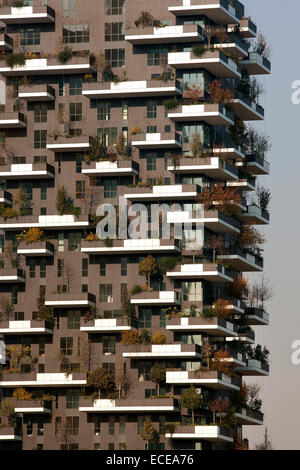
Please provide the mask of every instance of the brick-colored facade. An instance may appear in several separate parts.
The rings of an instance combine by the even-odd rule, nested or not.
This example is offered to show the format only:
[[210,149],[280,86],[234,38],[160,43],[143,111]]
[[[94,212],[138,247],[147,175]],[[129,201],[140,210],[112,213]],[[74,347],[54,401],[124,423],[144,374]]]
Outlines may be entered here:
[[[263,120],[264,110],[243,93],[241,85],[255,75],[270,73],[270,63],[249,45],[256,36],[256,26],[245,15],[243,4],[236,0],[164,0],[151,2],[131,0],[40,0],[17,2],[2,0],[0,11],[1,88],[0,139],[1,150],[0,237],[1,249],[0,290],[2,317],[0,328],[7,354],[0,381],[0,399],[14,407],[15,415],[1,417],[0,449],[145,449],[145,442],[141,435],[145,419],[149,417],[160,437],[150,447],[164,449],[211,449],[236,448],[242,444],[242,424],[263,424],[263,415],[242,403],[238,397],[243,375],[266,375],[269,366],[245,355],[245,344],[254,344],[254,334],[249,325],[267,325],[267,314],[259,307],[250,309],[246,294],[234,297],[226,287],[244,271],[262,271],[262,260],[256,253],[240,248],[241,228],[268,223],[269,213],[244,198],[256,185],[256,177],[270,172],[262,155],[253,155],[234,131],[242,121]],[[241,212],[233,216],[226,214],[221,205],[204,209],[205,242],[216,234],[222,237],[227,249],[215,252],[206,244],[202,252],[192,253],[176,240],[161,240],[156,243],[86,240],[96,229],[95,214],[98,205],[104,202],[118,206],[118,197],[125,194],[129,203],[180,203],[184,211],[193,211],[201,193],[217,184],[223,188],[236,188],[241,196]],[[131,385],[126,397],[123,390],[119,399],[118,388],[102,391],[101,399],[94,400],[87,384],[89,373],[101,366],[118,382],[120,375],[130,379]],[[161,331],[165,336],[165,344],[125,344],[121,339],[123,331]],[[215,352],[227,350],[235,372],[225,373],[206,362],[202,348],[209,341]],[[147,290],[132,292],[134,286],[146,286],[145,276],[139,274],[139,262],[149,254],[169,267],[152,276]],[[193,384],[204,399],[193,426],[191,412],[181,405],[180,397]],[[211,404],[214,399],[228,400],[233,418],[232,426],[224,427],[217,413],[215,424]],[[210,84],[216,80],[233,91],[229,103],[214,102]],[[228,300],[229,318],[202,316],[219,299]],[[155,383],[150,380],[150,369],[157,363],[166,368],[166,380],[161,383],[158,397]],[[17,239],[20,233],[34,226],[43,232],[40,240],[30,243]],[[58,214],[57,194],[64,185],[72,206]],[[129,291],[131,318],[125,317],[121,296]],[[31,394],[31,400],[17,399],[15,390],[21,387]],[[194,135],[199,135],[202,147],[195,156]],[[239,339],[239,352],[233,348],[233,338]],[[97,318],[86,319],[87,312]]]

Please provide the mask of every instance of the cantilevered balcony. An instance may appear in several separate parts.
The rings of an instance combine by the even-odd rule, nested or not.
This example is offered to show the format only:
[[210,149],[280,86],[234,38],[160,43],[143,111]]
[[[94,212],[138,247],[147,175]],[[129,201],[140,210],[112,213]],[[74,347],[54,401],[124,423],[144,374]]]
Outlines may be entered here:
[[241,147],[237,146],[231,146],[233,147],[227,146],[229,147],[219,147],[221,148],[214,147],[213,149],[213,153],[215,157],[220,157],[224,160],[235,160],[240,161],[244,160],[245,156],[245,155]]
[[33,227],[47,230],[70,229],[83,229],[89,227],[90,224],[88,215],[82,215],[76,216],[70,214],[61,216],[57,215],[33,216],[26,216],[14,217],[9,219],[5,219],[2,217],[0,217],[0,229],[7,231],[15,231],[23,230],[27,228],[33,228]]
[[[7,206],[11,206],[12,205],[12,201],[13,199],[11,193],[8,192],[2,189],[0,191],[0,204],[3,204]],[[1,171],[1,167],[0,165],[0,169]]]
[[233,442],[230,432],[228,428],[222,427],[215,425],[198,425],[194,426],[186,425],[178,425],[173,433],[167,432],[165,433],[165,437],[169,439],[191,440],[194,441],[201,440],[215,442]]
[[48,257],[52,257],[54,254],[54,246],[51,242],[45,241],[33,242],[29,244],[24,241],[22,241],[18,244],[17,251],[18,255],[23,255],[28,257],[37,256]]
[[141,135],[136,135],[132,136],[131,142],[133,146],[140,149],[171,148],[181,148],[182,142],[181,136],[178,133],[175,132],[171,133],[146,133],[145,136]]
[[89,163],[83,162],[82,167],[82,173],[88,176],[130,176],[139,174],[139,164],[132,160],[119,160],[115,162],[111,162],[108,160],[104,160],[99,162],[93,161]]
[[0,34],[0,51],[12,51],[13,47],[13,39],[8,35],[4,33]]
[[269,365],[261,361],[252,359],[248,359],[246,364],[245,366],[236,368],[236,371],[240,373],[241,375],[250,376],[268,376],[269,374]]
[[10,442],[11,441],[22,441],[22,437],[21,430],[17,430],[16,427],[8,425],[6,426],[0,427],[0,443],[4,441]]
[[264,110],[261,106],[247,98],[241,93],[236,92],[232,103],[230,103],[232,110],[237,117],[244,121],[263,120],[264,118]]
[[43,58],[27,59],[24,65],[17,65],[12,68],[6,65],[4,66],[0,66],[0,73],[6,76],[46,75],[69,74],[85,74],[92,73],[94,69],[90,62],[90,57],[73,56],[65,63],[60,63],[57,57]]
[[246,171],[253,175],[268,175],[270,172],[270,163],[256,155],[248,155],[247,154],[245,163],[246,167],[245,166]]
[[210,370],[188,371],[167,370],[166,375],[166,383],[169,384],[196,385],[200,385],[204,387],[215,389],[226,390],[239,390],[241,383],[240,378],[236,377],[231,377],[228,375],[218,371],[214,370]]
[[199,216],[196,211],[169,211],[167,214],[167,222],[171,224],[186,223],[203,223],[205,228],[209,229],[216,233],[239,233],[241,224],[233,218],[224,214],[220,211],[215,211],[212,210],[208,211],[204,211],[204,213]]
[[228,42],[216,43],[212,45],[215,49],[222,50],[224,53],[233,54],[238,58],[242,59],[247,56],[248,56],[249,45],[244,42],[236,35],[235,35],[229,39]]
[[46,84],[38,84],[35,85],[20,86],[18,92],[18,97],[23,99],[29,102],[51,101],[55,101],[55,90],[50,86]]
[[202,104],[198,105],[180,105],[177,109],[173,111],[168,113],[168,118],[174,121],[203,121],[210,125],[223,126],[229,126],[234,125],[234,117],[232,113],[222,106],[217,104]]
[[259,272],[263,270],[263,260],[261,257],[257,256],[247,253],[239,248],[230,248],[228,254],[220,255],[218,257],[219,260],[223,262],[240,271],[247,272],[253,271],[254,272]]
[[228,0],[179,0],[180,5],[171,6],[167,9],[175,15],[181,16],[204,15],[215,23],[223,25],[229,23],[239,23],[240,18],[244,15],[244,6],[238,1],[229,2]]
[[56,308],[60,308],[67,307],[65,308],[78,307],[86,307],[95,306],[96,302],[96,299],[94,295],[90,293],[79,293],[61,292],[63,293],[46,294],[45,301],[45,305]]
[[[244,38],[255,38],[257,35],[257,26],[249,19],[251,18],[241,18],[240,21],[240,27],[239,31],[240,35]],[[228,31],[229,33],[233,33],[235,31],[236,25],[232,24],[228,25]]]
[[184,279],[200,279],[212,282],[233,282],[233,275],[232,271],[228,270],[223,266],[216,263],[214,264],[187,264],[176,266],[174,270],[166,273],[167,277],[173,278]]
[[240,65],[251,75],[259,75],[270,74],[271,72],[271,65],[270,61],[266,58],[261,56],[259,53],[255,52],[250,52],[247,58],[246,58],[240,62]]
[[261,325],[259,326],[269,325],[269,314],[266,312],[261,308],[251,307],[247,307],[245,311],[245,319],[247,324],[250,325]]
[[134,45],[144,45],[151,44],[149,45],[168,43],[180,43],[189,42],[187,43],[196,42],[202,42],[205,38],[205,34],[201,26],[196,24],[177,25],[160,27],[148,27],[139,29],[137,28],[125,36],[125,40]]
[[80,330],[89,333],[116,333],[124,331],[129,331],[135,329],[131,321],[125,318],[119,317],[121,318],[98,318],[93,320],[85,321],[83,320],[81,325]]
[[81,251],[88,254],[113,254],[142,253],[148,252],[154,253],[158,252],[169,253],[176,253],[180,252],[180,245],[179,240],[158,239],[137,239],[115,240],[111,240],[112,246],[107,246],[105,240],[93,241],[82,241],[81,247]]
[[241,189],[243,191],[254,191],[256,182],[255,177],[253,177],[241,171],[239,173],[239,178],[236,182],[236,180],[232,181],[227,181],[226,184],[228,187],[232,187]]
[[98,399],[94,400],[88,399],[80,399],[79,410],[80,412],[101,413],[133,413],[170,412],[174,412],[178,411],[178,404],[177,400],[170,398],[161,399],[157,398],[153,398],[149,399],[139,399],[133,400],[123,399],[118,399],[114,400],[110,399]]
[[22,321],[0,321],[0,334],[11,335],[36,334],[53,334],[53,327],[51,323],[47,321],[27,320]]
[[55,22],[55,11],[48,6],[44,5],[34,6],[10,7],[4,7],[0,8],[0,21],[6,24],[28,24],[51,23]]
[[92,138],[88,136],[82,136],[68,136],[48,137],[46,148],[55,152],[63,153],[64,152],[74,152],[72,153],[88,151],[92,148]]
[[203,332],[209,335],[216,336],[231,336],[235,337],[239,335],[237,335],[237,327],[235,327],[233,323],[227,321],[222,318],[186,317],[179,318],[171,318],[166,320],[166,329],[177,332]]
[[36,400],[16,400],[14,404],[15,408],[14,409],[15,413],[30,414],[50,414],[51,412],[51,403],[49,404],[43,403],[42,401]]
[[259,207],[255,205],[249,205],[251,206],[247,206],[247,208],[246,212],[241,213],[240,216],[245,224],[250,225],[268,225],[270,220],[270,216],[268,211],[264,210],[263,210]]
[[168,64],[177,69],[203,69],[219,78],[241,78],[241,71],[240,66],[236,64],[233,60],[229,58],[221,51],[216,50],[214,52],[209,51],[200,56],[196,56],[193,52],[170,52],[168,55]]
[[126,81],[118,83],[109,82],[97,83],[99,82],[85,83],[83,85],[82,95],[94,99],[131,98],[161,96],[168,96],[181,95],[181,83],[177,80],[173,80],[165,81],[152,79],[154,80]]
[[154,358],[163,360],[168,357],[169,358],[201,358],[201,349],[199,345],[193,344],[166,344],[164,345],[134,345],[126,346],[126,351],[122,353],[123,357],[137,359],[139,358],[144,359],[148,358],[149,359]]
[[21,269],[17,268],[0,268],[0,283],[24,283],[25,281],[25,271]]
[[228,298],[226,299],[229,303],[226,308],[231,311],[230,312],[230,313],[235,314],[243,314],[245,310],[244,303],[240,300],[232,298]]
[[[255,332],[249,327],[245,327],[247,328],[241,328],[238,333],[239,339],[241,341],[247,344],[254,344],[255,342]],[[227,336],[226,341],[230,341],[233,339],[228,337]]]
[[123,197],[133,201],[142,200],[148,201],[147,200],[161,201],[165,200],[176,201],[180,200],[193,199],[200,195],[200,189],[198,185],[194,184],[176,184],[174,185],[159,185],[151,187],[142,187],[126,188],[126,192]]
[[1,112],[0,115],[0,129],[13,128],[26,128],[27,124],[26,116],[23,114],[19,112]]
[[6,388],[27,387],[63,387],[84,386],[87,382],[87,374],[82,372],[78,373],[72,373],[68,374],[64,373],[38,373],[32,372],[30,373],[17,373],[3,374],[0,383],[0,387]]
[[54,178],[55,174],[55,170],[53,166],[46,163],[36,163],[32,164],[7,164],[0,167],[0,178],[15,180],[20,179],[20,180],[27,179],[49,179]]
[[176,171],[177,174],[198,174],[196,173],[204,174],[209,177],[215,180],[219,180],[223,181],[230,180],[237,180],[239,174],[238,169],[229,163],[217,157],[191,158],[185,157],[187,158],[181,158],[175,163],[170,160],[167,168],[169,172],[170,171]]
[[151,306],[158,306],[177,305],[181,305],[181,297],[179,293],[175,291],[144,291],[139,293],[132,296],[130,301],[132,305]]
[[242,425],[263,425],[264,420],[264,416],[261,412],[253,410],[249,408],[236,408],[235,411],[235,415],[236,423]]

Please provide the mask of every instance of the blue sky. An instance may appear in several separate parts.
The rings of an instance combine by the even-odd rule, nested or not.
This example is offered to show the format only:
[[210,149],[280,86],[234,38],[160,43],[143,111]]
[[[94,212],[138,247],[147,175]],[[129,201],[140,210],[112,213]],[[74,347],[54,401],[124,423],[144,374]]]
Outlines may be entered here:
[[[271,377],[252,380],[260,384],[264,402],[265,422],[268,427],[270,436],[275,449],[300,449],[300,440],[298,426],[300,411],[298,400],[300,385],[300,367],[291,363],[292,342],[300,338],[300,303],[299,246],[299,196],[296,189],[300,187],[300,150],[298,145],[300,134],[300,105],[292,105],[292,82],[300,79],[299,46],[298,36],[300,11],[300,3],[295,0],[243,0],[246,10],[246,16],[250,16],[258,26],[259,31],[263,32],[272,48],[272,76],[262,79],[266,87],[266,93],[263,100],[266,112],[265,123],[259,123],[257,127],[271,136],[273,148],[266,158],[271,162],[272,176],[264,178],[264,185],[270,187],[273,196],[271,207],[271,225],[265,231],[268,241],[265,247],[265,271],[274,288],[274,297],[268,305],[271,318],[271,327],[256,327],[256,337],[258,343],[267,345],[271,352]],[[249,426],[244,428],[244,434],[249,437],[252,446],[262,439],[264,429]]]

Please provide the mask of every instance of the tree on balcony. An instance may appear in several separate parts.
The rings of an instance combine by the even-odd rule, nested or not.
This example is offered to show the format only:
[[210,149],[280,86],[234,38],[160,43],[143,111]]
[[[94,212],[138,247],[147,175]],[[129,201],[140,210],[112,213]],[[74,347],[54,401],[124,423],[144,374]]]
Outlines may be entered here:
[[149,255],[141,261],[139,265],[139,273],[140,275],[144,275],[146,279],[146,284],[149,285],[151,277],[159,273],[159,267],[157,262],[153,256]]
[[111,391],[115,388],[115,383],[112,375],[107,372],[107,370],[101,367],[99,367],[90,372],[87,379],[87,386],[91,388],[95,392],[97,392],[99,400],[101,398],[101,394]]
[[208,407],[213,414],[213,422],[215,425],[216,421],[216,413],[219,413],[220,420],[220,424],[222,424],[222,416],[229,408],[229,404],[228,400],[217,397],[219,398],[213,400],[208,403]]
[[186,407],[187,408],[191,411],[192,415],[192,423],[194,426],[195,422],[195,410],[200,409],[202,405],[203,401],[203,398],[201,394],[199,394],[194,386],[192,386],[188,389],[187,389],[181,397],[181,403],[182,407]]
[[201,350],[202,354],[205,358],[206,360],[207,370],[211,369],[210,368],[210,360],[212,356],[213,352],[213,346],[207,341],[202,345]]
[[118,398],[121,399],[121,398],[125,399],[130,391],[132,387],[133,383],[129,373],[123,369],[123,363],[116,372],[115,377],[115,383],[118,393]]
[[43,237],[44,233],[43,231],[38,228],[34,227],[30,228],[26,231],[24,231],[19,234],[18,234],[16,238],[18,242],[23,241],[29,244],[41,241]]
[[238,244],[241,249],[249,252],[255,255],[260,256],[262,251],[261,245],[262,245],[266,242],[266,238],[255,228],[252,226],[247,225],[243,225],[238,236]]
[[146,449],[149,449],[149,444],[157,439],[157,434],[155,429],[150,419],[148,418],[147,417],[144,423],[142,431],[141,436],[146,442]]
[[14,305],[10,302],[10,299],[6,297],[2,297],[0,300],[0,321],[6,320],[4,321],[6,321],[11,319],[13,315],[15,309]]
[[21,186],[16,192],[13,199],[13,203],[16,208],[17,208],[19,215],[26,215],[31,211],[33,204],[31,200],[31,197],[24,186]]
[[233,101],[234,97],[234,92],[229,88],[223,89],[221,81],[217,80],[215,80],[210,83],[209,84],[209,88],[208,92],[209,96],[209,102],[213,104],[218,104],[222,106],[226,106],[230,105]]
[[160,396],[160,384],[165,382],[166,378],[166,368],[162,366],[157,363],[155,363],[155,365],[151,368],[150,373],[150,377],[151,381],[155,383],[157,388],[157,396]]
[[206,248],[212,250],[212,262],[216,264],[216,259],[217,255],[222,255],[226,253],[224,237],[221,235],[211,234],[205,244]]
[[201,194],[198,200],[199,203],[204,205],[205,210],[216,210],[216,208],[226,215],[233,216],[241,213],[241,206],[242,200],[241,196],[239,192],[236,188],[224,187],[216,185],[208,189],[204,189]]

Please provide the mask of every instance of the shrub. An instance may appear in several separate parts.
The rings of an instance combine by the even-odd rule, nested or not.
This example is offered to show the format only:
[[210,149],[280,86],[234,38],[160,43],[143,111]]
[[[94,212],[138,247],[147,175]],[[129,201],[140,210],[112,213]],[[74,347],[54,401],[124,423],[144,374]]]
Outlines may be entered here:
[[178,260],[176,257],[166,256],[164,257],[162,257],[159,262],[159,268],[162,273],[164,273],[168,271],[172,271],[175,267],[178,262]]
[[73,212],[74,207],[73,204],[73,199],[68,196],[66,188],[64,186],[60,186],[58,189],[56,197],[56,208],[59,215],[61,216],[65,214],[69,214]]
[[166,110],[169,111],[175,110],[178,107],[179,103],[178,99],[175,97],[164,101],[163,104],[164,105]]
[[31,393],[27,391],[23,388],[21,387],[17,387],[13,392],[13,398],[17,399],[18,400],[28,400],[26,401],[32,400],[32,393]]
[[160,331],[156,331],[153,336],[152,339],[152,344],[153,344],[159,345],[166,344],[166,335]]
[[133,330],[131,331],[124,331],[122,332],[121,341],[122,344],[130,345],[139,343],[139,335],[137,330]]
[[145,276],[147,285],[149,285],[150,279],[152,275],[158,274],[159,270],[159,269],[158,265],[155,259],[150,255],[149,255],[139,263],[139,274],[143,275]]
[[105,246],[109,248],[113,246],[113,240],[111,239],[107,236],[105,239]]
[[14,208],[8,207],[2,207],[0,211],[1,217],[5,218],[3,219],[8,219],[12,218],[17,217],[18,214],[17,213]]
[[99,239],[96,233],[94,233],[90,232],[86,237],[85,239],[88,241],[98,241]]
[[6,61],[8,66],[12,69],[16,66],[21,66],[25,65],[26,59],[25,60],[25,55],[22,53],[11,53],[6,56]]
[[208,50],[208,48],[204,45],[194,45],[192,49],[192,51],[193,55],[199,58],[200,57],[204,55]]
[[73,51],[71,47],[65,46],[58,54],[58,58],[59,62],[64,63],[65,63],[72,57],[73,53]]
[[135,285],[130,291],[131,294],[133,295],[138,294],[143,291],[142,287],[138,285]]
[[24,241],[28,244],[41,241],[41,240],[43,236],[43,231],[38,228],[33,227],[23,232],[17,236],[17,240],[20,241]]
[[129,133],[130,135],[134,135],[143,134],[143,133],[142,129],[138,126],[134,126],[130,131]]

